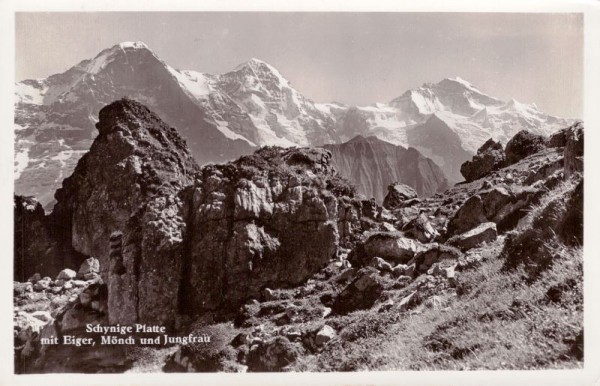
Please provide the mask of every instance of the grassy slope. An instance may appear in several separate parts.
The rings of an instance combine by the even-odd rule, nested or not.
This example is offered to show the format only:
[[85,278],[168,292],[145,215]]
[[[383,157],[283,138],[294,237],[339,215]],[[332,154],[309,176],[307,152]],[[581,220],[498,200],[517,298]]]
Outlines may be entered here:
[[[432,292],[438,294],[398,318],[391,315],[384,315],[373,310],[354,314],[357,320],[340,333],[349,341],[338,340],[330,344],[322,354],[301,359],[295,367],[299,370],[395,370],[400,369],[423,370],[450,369],[456,370],[489,369],[581,368],[583,363],[583,261],[581,248],[554,247],[552,265],[534,278],[519,267],[515,270],[506,270],[504,260],[500,256],[505,238],[501,237],[494,243],[470,252],[471,256],[480,256],[481,262],[460,272],[456,288]],[[574,181],[567,181],[549,192],[521,223],[519,232],[527,228],[549,202],[573,189]],[[358,330],[361,325],[365,327],[360,334],[348,334],[348,328]]]

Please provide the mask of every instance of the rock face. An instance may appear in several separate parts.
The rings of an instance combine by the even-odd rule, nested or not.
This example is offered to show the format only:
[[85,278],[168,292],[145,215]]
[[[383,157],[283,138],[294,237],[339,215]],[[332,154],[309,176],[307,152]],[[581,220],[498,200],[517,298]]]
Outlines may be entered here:
[[[111,323],[130,323],[141,321],[161,323],[175,314],[183,249],[183,235],[186,230],[184,204],[181,194],[184,186],[192,183],[197,167],[183,140],[174,129],[162,122],[159,117],[139,103],[124,99],[107,106],[100,111],[97,127],[99,134],[88,153],[82,157],[73,173],[56,193],[57,202],[53,214],[61,223],[71,224],[71,243],[79,253],[98,258],[102,278],[109,284],[108,306]],[[110,271],[116,263],[110,256],[110,236],[115,232],[122,232],[122,261],[125,271]]]
[[413,148],[406,148],[383,141],[374,136],[364,137],[359,135],[345,143],[324,145],[332,154],[332,161],[333,165],[339,173],[347,178],[357,187],[358,193],[362,194],[369,198],[374,197],[377,202],[381,203],[386,195],[385,187],[392,183],[397,182],[407,185],[417,192],[419,196],[430,196],[447,188],[449,183],[439,166]]
[[300,283],[325,265],[336,253],[339,240],[338,223],[341,204],[338,197],[351,192],[350,186],[338,178],[330,164],[331,153],[324,149],[296,149],[263,148],[251,156],[245,156],[230,164],[205,167],[193,188],[193,202],[191,206],[191,218],[192,230],[188,258],[184,264],[184,272],[190,272],[185,309],[195,312],[232,307],[251,297],[258,298],[262,287],[286,287]]
[[108,287],[108,314],[110,323],[154,323],[172,326],[178,313],[194,316],[206,311],[232,310],[249,297],[259,298],[261,289],[297,285],[322,268],[336,255],[340,239],[339,227],[346,230],[368,228],[373,220],[360,223],[364,215],[375,217],[380,215],[376,204],[353,199],[354,187],[337,174],[331,163],[331,153],[324,149],[285,149],[268,147],[224,165],[209,165],[200,170],[195,163],[184,141],[177,132],[144,106],[125,98],[101,109],[97,126],[99,133],[90,150],[79,162],[74,172],[57,192],[52,219],[67,232],[66,242],[82,255],[89,256],[77,276],[87,280],[95,278],[99,274]]
[[23,281],[38,272],[54,277],[65,267],[77,267],[83,257],[71,248],[69,243],[60,242],[64,239],[64,229],[50,217],[46,216],[41,204],[31,197],[25,197],[14,195],[14,222],[15,226],[14,237],[14,271],[13,276],[15,281]]
[[417,194],[414,189],[404,184],[397,182],[388,185],[388,192],[383,201],[383,207],[387,209],[394,209],[400,206],[404,202],[412,199],[417,198]]
[[512,164],[545,148],[546,144],[546,138],[543,136],[534,134],[526,130],[522,130],[515,135],[506,145],[506,159],[508,164]]
[[464,178],[468,182],[478,179],[486,175],[495,170],[497,170],[504,166],[505,162],[505,153],[503,147],[499,142],[496,142],[492,139],[490,139],[480,147],[473,159],[462,164],[460,171]]
[[564,169],[565,177],[568,178],[576,172],[583,172],[583,153],[584,149],[583,130],[583,123],[578,123],[570,127],[566,130],[565,137],[566,137],[564,155]]

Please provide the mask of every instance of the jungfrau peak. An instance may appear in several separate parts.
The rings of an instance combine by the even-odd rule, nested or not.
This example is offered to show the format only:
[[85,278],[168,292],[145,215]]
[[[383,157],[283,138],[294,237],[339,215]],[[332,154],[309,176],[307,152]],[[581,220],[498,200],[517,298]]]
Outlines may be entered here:
[[200,164],[228,161],[264,145],[291,146],[318,146],[345,142],[358,135],[373,136],[395,145],[414,148],[438,164],[451,182],[461,180],[460,167],[490,137],[504,143],[521,129],[545,135],[569,124],[571,120],[554,117],[539,111],[536,106],[519,103],[515,101],[505,102],[485,94],[461,78],[445,79],[437,83],[427,83],[389,102],[357,107],[336,103],[316,103],[301,94],[273,66],[254,58],[221,75],[213,75],[191,70],[178,70],[163,61],[142,42],[123,42],[100,52],[95,58],[82,61],[63,73],[36,80],[25,80],[16,84],[15,133],[15,189],[18,194],[33,195],[48,209],[53,206],[53,193],[65,177],[71,174],[78,160],[89,148],[97,132],[94,128],[100,107],[126,96],[146,104],[170,125],[178,128],[187,142],[191,152]]

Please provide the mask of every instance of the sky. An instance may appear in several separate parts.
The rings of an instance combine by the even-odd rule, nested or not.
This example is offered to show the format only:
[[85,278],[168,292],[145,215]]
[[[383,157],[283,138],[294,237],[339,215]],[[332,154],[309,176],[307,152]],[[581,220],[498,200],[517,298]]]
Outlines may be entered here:
[[542,111],[562,117],[582,118],[583,103],[583,16],[579,14],[485,13],[350,13],[187,12],[126,13],[93,12],[89,13],[16,13],[16,80],[39,78],[62,72],[84,59],[92,58],[102,50],[123,41],[143,41],[162,59],[175,68],[217,74],[229,71],[250,58],[258,58],[274,66],[305,96],[317,102],[335,101],[353,105],[368,105],[377,102],[388,102],[411,88],[459,76],[487,94],[506,100],[513,98],[523,103],[535,103]]

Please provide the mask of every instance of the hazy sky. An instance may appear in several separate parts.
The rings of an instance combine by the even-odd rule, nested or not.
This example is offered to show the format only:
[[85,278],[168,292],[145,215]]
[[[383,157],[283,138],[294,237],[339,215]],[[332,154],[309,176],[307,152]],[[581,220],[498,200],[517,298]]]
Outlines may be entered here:
[[488,94],[507,100],[513,97],[521,102],[536,103],[541,110],[560,116],[582,117],[583,61],[583,16],[574,14],[428,13],[252,13],[18,13],[16,21],[16,80],[39,78],[64,71],[81,60],[93,57],[100,51],[122,41],[143,41],[160,57],[174,67],[216,74],[226,72],[253,56],[274,65],[304,95],[318,102],[336,101],[361,105],[388,101],[425,82],[437,82],[446,77],[460,76]]

